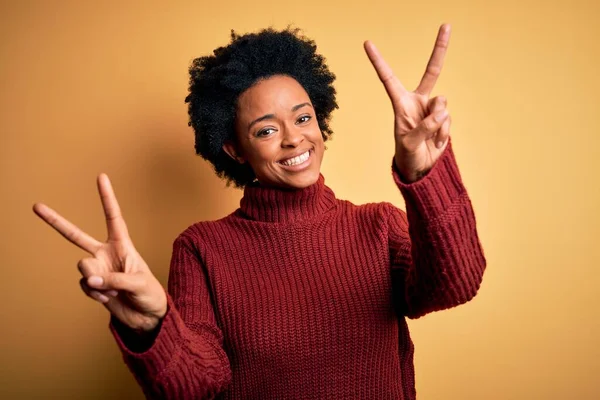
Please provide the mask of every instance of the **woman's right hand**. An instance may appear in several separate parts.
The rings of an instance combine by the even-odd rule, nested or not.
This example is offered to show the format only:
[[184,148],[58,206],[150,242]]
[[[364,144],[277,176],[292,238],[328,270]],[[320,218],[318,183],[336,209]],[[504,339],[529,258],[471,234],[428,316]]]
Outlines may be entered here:
[[108,239],[104,242],[100,242],[87,234],[44,204],[36,203],[33,207],[34,212],[68,240],[89,253],[91,257],[84,258],[78,262],[77,266],[83,277],[79,282],[85,294],[104,305],[115,317],[128,327],[139,332],[148,332],[155,329],[167,311],[167,298],[164,289],[135,248],[131,240],[108,176],[100,174],[97,181],[98,188],[106,219],[108,231]]

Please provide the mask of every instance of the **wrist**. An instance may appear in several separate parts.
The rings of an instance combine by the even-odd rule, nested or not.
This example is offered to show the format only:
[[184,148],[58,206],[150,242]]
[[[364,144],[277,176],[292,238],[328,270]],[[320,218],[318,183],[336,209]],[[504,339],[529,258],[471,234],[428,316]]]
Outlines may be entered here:
[[[162,320],[150,330],[145,330],[138,327],[134,328],[123,322],[113,315],[111,318],[111,324],[115,332],[128,350],[135,353],[142,353],[148,351],[154,343],[160,331]],[[147,326],[149,329],[150,325]]]
[[147,319],[144,324],[139,327],[139,330],[145,332],[150,332],[156,329],[156,327],[160,325],[166,314],[168,309],[167,300],[166,296],[163,290],[163,300],[158,310],[148,315]]
[[156,279],[153,291],[156,300],[151,303],[151,307],[146,308],[144,312],[146,319],[145,323],[139,328],[142,330],[149,331],[154,329],[162,320],[165,316],[167,312],[168,306],[168,301],[167,294],[163,286]]
[[164,318],[160,318],[154,317],[150,318],[144,323],[136,329],[134,329],[138,335],[143,336],[151,336],[158,331],[163,319]]
[[394,157],[394,166],[397,174],[400,179],[403,183],[409,184],[415,181],[416,180],[416,176],[415,176],[409,172],[406,171],[403,167],[401,162],[401,158],[396,154]]
[[394,165],[397,173],[399,177],[402,182],[408,184],[413,183],[421,179],[426,176],[430,169],[420,171],[418,170],[410,169],[403,166],[402,159],[397,153],[394,157]]

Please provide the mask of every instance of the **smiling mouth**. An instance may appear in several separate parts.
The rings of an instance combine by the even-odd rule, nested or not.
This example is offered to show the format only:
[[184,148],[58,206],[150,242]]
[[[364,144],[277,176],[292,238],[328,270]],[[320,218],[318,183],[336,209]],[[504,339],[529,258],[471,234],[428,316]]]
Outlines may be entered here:
[[277,162],[285,166],[294,166],[299,165],[305,162],[309,159],[311,150],[307,150],[306,152],[295,157],[290,158],[285,160],[279,161]]

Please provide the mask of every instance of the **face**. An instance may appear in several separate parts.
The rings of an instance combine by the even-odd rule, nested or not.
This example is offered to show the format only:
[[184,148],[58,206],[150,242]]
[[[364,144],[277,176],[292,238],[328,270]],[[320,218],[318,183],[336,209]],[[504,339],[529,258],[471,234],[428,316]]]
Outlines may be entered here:
[[324,150],[324,142],[312,104],[307,93],[295,79],[285,76],[276,76],[260,81],[239,96],[236,117],[236,143],[225,143],[224,150],[240,163],[249,163],[261,185],[276,187],[302,189],[318,181]]

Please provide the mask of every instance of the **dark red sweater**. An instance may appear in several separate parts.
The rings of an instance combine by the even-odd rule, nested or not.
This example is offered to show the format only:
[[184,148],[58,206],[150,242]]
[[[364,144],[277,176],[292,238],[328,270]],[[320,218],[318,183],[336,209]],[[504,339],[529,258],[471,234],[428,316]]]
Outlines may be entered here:
[[195,224],[183,232],[174,242],[168,287],[168,311],[152,343],[140,352],[128,331],[113,320],[111,328],[128,366],[149,398],[186,399],[222,398],[229,399],[410,399],[416,398],[413,359],[413,346],[405,319],[456,306],[471,299],[479,288],[486,263],[476,230],[475,216],[450,145],[425,178],[405,185],[394,170],[393,176],[406,202],[406,213],[388,203],[357,205],[336,198],[321,176],[317,184],[302,190],[289,191],[251,186],[245,188],[239,209],[223,219]]

